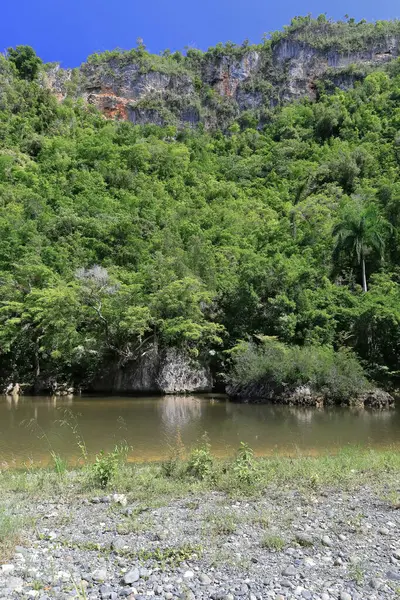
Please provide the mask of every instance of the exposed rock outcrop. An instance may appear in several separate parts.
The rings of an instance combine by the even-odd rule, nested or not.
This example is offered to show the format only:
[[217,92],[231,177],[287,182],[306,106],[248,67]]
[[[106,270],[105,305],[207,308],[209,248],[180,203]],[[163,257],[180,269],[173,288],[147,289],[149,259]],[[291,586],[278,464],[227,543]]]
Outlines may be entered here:
[[270,382],[257,382],[248,384],[236,385],[228,385],[226,389],[227,393],[231,398],[245,402],[254,403],[270,402],[295,406],[320,407],[326,405],[340,405],[355,406],[378,409],[388,409],[394,406],[394,398],[388,393],[380,389],[376,388],[361,393],[355,397],[350,397],[344,400],[333,397],[328,391],[321,390],[317,391],[310,385],[304,385],[293,387],[283,385],[278,386]]
[[[201,122],[208,128],[227,126],[244,111],[253,111],[259,122],[263,123],[263,111],[278,103],[306,96],[316,99],[319,80],[330,81],[333,87],[350,88],[360,75],[360,69],[367,70],[391,61],[399,55],[400,35],[381,35],[379,30],[375,31],[360,44],[356,29],[348,31],[348,36],[354,35],[356,43],[350,46],[352,50],[345,49],[333,25],[324,25],[324,30],[316,28],[310,40],[295,31],[282,36],[274,43],[248,47],[236,47],[233,51],[222,47],[218,52],[199,53],[195,60],[183,57],[176,63],[170,58],[138,53],[109,53],[89,60],[78,69],[66,70],[56,67],[49,68],[43,82],[61,100],[68,96],[81,98],[100,109],[106,118],[128,120],[138,124],[152,123],[159,125],[172,124],[180,126],[194,126]],[[358,69],[358,77],[351,72],[353,66]],[[328,43],[320,45],[321,39]]]
[[147,394],[154,393],[175,394],[212,391],[213,383],[210,368],[194,360],[184,352],[178,349],[170,348],[161,351],[156,347],[152,347],[135,362],[131,361],[122,366],[111,364],[103,370],[102,375],[95,379],[86,391],[114,393],[142,393]]

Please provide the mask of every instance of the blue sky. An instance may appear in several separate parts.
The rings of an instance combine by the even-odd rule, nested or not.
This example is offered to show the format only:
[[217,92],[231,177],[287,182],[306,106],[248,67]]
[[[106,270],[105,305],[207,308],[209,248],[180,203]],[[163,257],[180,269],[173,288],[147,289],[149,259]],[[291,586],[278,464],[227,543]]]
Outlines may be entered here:
[[182,49],[187,45],[204,49],[221,41],[241,42],[247,37],[253,42],[260,41],[262,34],[280,28],[296,15],[326,13],[336,19],[343,17],[346,13],[358,19],[383,19],[400,17],[400,0],[307,0],[76,0],[2,0],[0,28],[1,50],[19,44],[31,44],[45,61],[60,61],[63,66],[78,66],[89,54],[99,50],[135,47],[137,37],[142,37],[149,50],[156,53],[166,48],[173,50]]

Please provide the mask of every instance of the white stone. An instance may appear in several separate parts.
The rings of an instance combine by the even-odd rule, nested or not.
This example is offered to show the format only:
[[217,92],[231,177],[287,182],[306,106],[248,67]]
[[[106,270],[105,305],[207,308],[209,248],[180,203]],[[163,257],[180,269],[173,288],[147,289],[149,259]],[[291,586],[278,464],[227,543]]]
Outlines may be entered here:
[[113,502],[122,505],[120,506],[126,507],[127,505],[127,498],[125,494],[114,494],[112,498],[113,498]]
[[4,574],[8,574],[12,572],[14,570],[15,566],[12,564],[3,564],[1,567],[1,569]]
[[191,570],[189,570],[185,572],[183,576],[184,579],[190,579],[194,577],[194,572]]

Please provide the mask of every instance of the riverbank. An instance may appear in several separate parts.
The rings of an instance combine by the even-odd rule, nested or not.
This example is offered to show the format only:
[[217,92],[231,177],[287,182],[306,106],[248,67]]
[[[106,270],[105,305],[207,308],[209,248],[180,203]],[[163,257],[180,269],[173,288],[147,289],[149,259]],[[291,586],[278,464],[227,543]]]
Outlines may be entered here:
[[399,501],[400,452],[349,449],[334,456],[254,459],[248,448],[243,448],[234,461],[215,461],[204,444],[186,460],[181,460],[176,451],[165,464],[135,465],[116,463],[104,488],[99,487],[105,463],[97,462],[102,468],[86,465],[79,470],[69,471],[57,459],[53,470],[1,471],[0,541],[1,545],[0,598],[38,597],[42,600],[56,598],[142,598],[155,595],[161,598],[272,599],[295,598],[333,600],[395,598],[400,586]]

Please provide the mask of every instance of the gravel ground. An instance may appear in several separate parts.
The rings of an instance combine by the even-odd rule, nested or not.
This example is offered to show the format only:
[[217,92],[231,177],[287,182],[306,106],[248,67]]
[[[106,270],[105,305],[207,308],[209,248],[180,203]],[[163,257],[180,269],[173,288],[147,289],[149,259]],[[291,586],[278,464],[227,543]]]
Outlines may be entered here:
[[68,499],[36,500],[13,500],[13,513],[37,516],[36,526],[25,533],[20,545],[0,568],[0,598],[37,598],[41,600],[69,598],[108,599],[126,598],[138,600],[152,596],[167,600],[199,598],[218,600],[268,599],[361,600],[400,597],[400,511],[395,510],[383,491],[372,487],[353,491],[322,490],[305,492],[271,489],[260,498],[236,501],[219,492],[167,501],[149,497],[148,506],[134,502],[124,495]]

